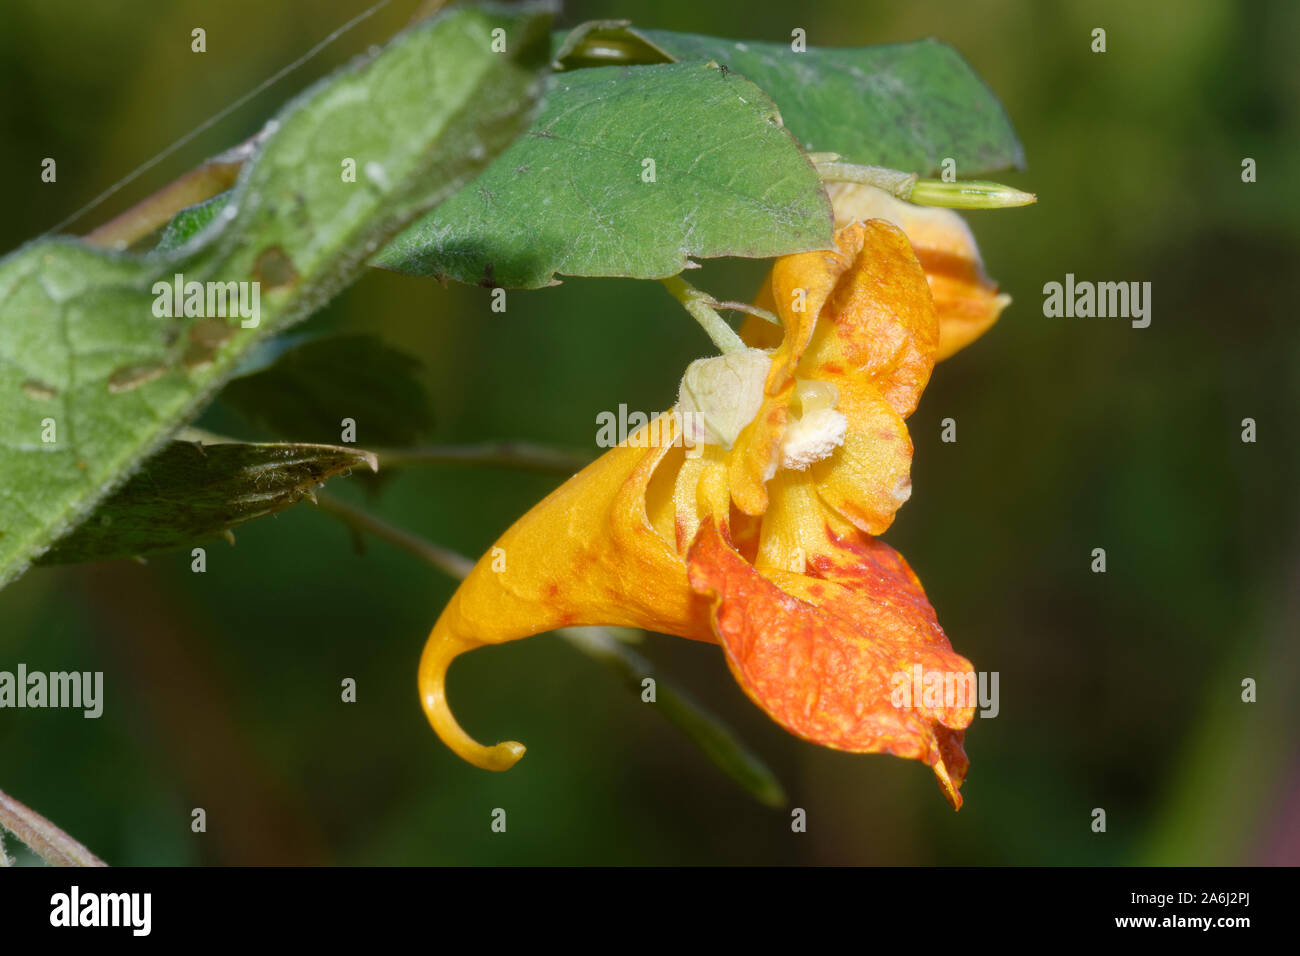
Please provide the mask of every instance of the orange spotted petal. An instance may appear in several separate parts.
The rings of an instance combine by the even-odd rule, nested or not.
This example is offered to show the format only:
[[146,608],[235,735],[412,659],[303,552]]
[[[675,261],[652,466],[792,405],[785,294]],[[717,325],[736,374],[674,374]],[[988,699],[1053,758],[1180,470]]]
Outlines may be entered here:
[[878,219],[847,226],[841,234],[861,230],[861,249],[828,300],[798,369],[800,376],[831,382],[843,393],[863,384],[873,385],[902,418],[912,414],[933,369],[938,342],[938,323],[931,295],[923,273],[906,235],[891,223]]
[[710,520],[706,519],[688,557],[691,586],[712,603],[712,623],[734,676],[751,699],[788,731],[816,743],[850,752],[885,752],[930,765],[953,808],[961,807],[960,787],[969,765],[962,747],[963,731],[973,717],[974,701],[898,700],[899,675],[974,676],[970,663],[952,651],[916,578],[899,554],[872,538],[838,544],[848,553],[819,559],[835,573],[835,581],[779,570],[759,572],[734,551]]
[[965,220],[953,210],[915,205],[898,199],[877,188],[855,184],[832,184],[828,189],[832,197],[837,226],[862,219],[883,218],[895,223],[906,232],[929,282],[939,320],[939,344],[936,360],[943,360],[968,345],[990,328],[1011,301],[986,274],[976,242]]

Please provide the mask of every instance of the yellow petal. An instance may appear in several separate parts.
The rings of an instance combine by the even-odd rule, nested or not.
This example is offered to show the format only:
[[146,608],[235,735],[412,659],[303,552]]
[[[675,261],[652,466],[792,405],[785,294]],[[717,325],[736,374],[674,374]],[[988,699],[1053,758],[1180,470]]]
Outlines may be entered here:
[[826,301],[819,320],[799,366],[799,375],[833,383],[844,394],[869,383],[904,419],[914,411],[932,370],[938,339],[938,324],[927,282],[906,235],[894,225],[879,218],[847,226],[839,235],[855,240],[858,251]]
[[[906,236],[889,222],[853,223],[836,233],[836,251],[797,254],[778,258],[757,299],[759,306],[776,310],[787,332],[775,352],[765,391],[766,399],[757,417],[739,434],[729,465],[730,492],[738,510],[748,515],[762,515],[768,503],[765,487],[779,466],[782,439],[790,421],[796,370],[800,376],[830,381],[842,390],[867,384],[875,387],[903,417],[911,413],[928,379],[937,342],[937,328],[931,297]],[[761,319],[750,319],[742,329],[742,337],[756,345],[769,340],[770,333],[755,326]],[[852,379],[857,385],[843,384],[840,379]]]
[[[778,259],[756,298],[756,305],[778,314],[785,332],[772,356],[772,364],[765,387],[765,400],[757,416],[739,434],[730,457],[728,477],[733,501],[741,512],[755,517],[767,509],[766,485],[779,465],[781,439],[789,420],[789,406],[794,394],[795,370],[814,332],[823,304],[860,249],[860,229],[837,234],[837,250],[791,255]],[[742,328],[741,337],[756,347],[765,347],[773,339],[771,324],[752,317]],[[752,323],[761,323],[769,328],[761,330]]]
[[910,469],[913,447],[906,425],[896,411],[869,384],[858,383],[847,387],[841,392],[839,408],[849,421],[844,444],[829,457],[810,466],[820,498],[841,516],[860,530],[872,535],[882,534],[892,523],[896,510],[909,499],[911,491]]
[[418,678],[423,707],[432,726],[446,744],[468,761],[486,769],[505,770],[523,754],[523,746],[512,741],[485,748],[467,735],[453,717],[445,697],[445,674],[454,657],[478,646],[507,642],[564,626],[599,624],[635,627],[713,642],[705,611],[689,586],[683,559],[655,528],[646,512],[646,491],[656,468],[680,434],[670,414],[649,424],[573,477],[517,521],[476,564],[435,623],[422,656]]
[[831,550],[834,546],[834,535],[853,534],[853,526],[827,510],[818,493],[817,482],[810,471],[787,471],[779,472],[769,485],[770,505],[762,520],[759,544],[751,563],[761,571],[778,570],[802,573],[809,567],[811,557]]
[[986,274],[976,242],[965,220],[956,212],[938,207],[920,206],[900,200],[877,188],[858,184],[830,184],[828,188],[834,207],[837,227],[862,219],[883,218],[895,223],[906,232],[929,282],[939,320],[939,344],[936,360],[945,359],[972,342],[991,327],[1011,300],[1009,296],[997,293],[997,286]]
[[770,504],[761,524],[759,547],[753,563],[759,569],[780,569],[801,574],[806,569],[809,550],[824,544],[825,520],[812,475],[808,472],[781,471],[769,485]]

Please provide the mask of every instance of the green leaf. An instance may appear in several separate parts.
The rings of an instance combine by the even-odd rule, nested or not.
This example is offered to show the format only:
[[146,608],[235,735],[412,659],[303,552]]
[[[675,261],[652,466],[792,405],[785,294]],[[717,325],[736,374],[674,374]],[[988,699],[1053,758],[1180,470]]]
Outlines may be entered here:
[[[496,8],[459,8],[396,37],[383,51],[330,77],[287,106],[266,128],[257,155],[247,164],[220,215],[175,250],[143,257],[99,250],[65,238],[34,242],[0,261],[0,582],[5,583],[85,516],[179,426],[192,417],[256,344],[312,312],[353,279],[374,251],[411,220],[458,189],[526,127],[540,88],[536,68],[546,60],[549,11],[532,7],[516,13]],[[176,274],[195,282],[258,282],[260,322],[246,329],[239,318],[155,316],[155,282],[164,289]],[[506,30],[508,54],[491,52],[491,31]],[[357,182],[343,182],[342,163],[356,159]]]
[[221,401],[234,408],[241,416],[278,437],[323,442],[338,441],[343,418],[355,421],[357,441],[370,447],[408,445],[427,435],[434,423],[428,393],[416,375],[422,363],[409,355],[387,345],[373,335],[355,334],[308,339],[283,352],[268,368],[230,380],[219,396]]
[[236,525],[283,510],[309,496],[328,478],[359,468],[377,469],[376,458],[368,452],[328,445],[219,443],[206,445],[176,440],[150,459],[126,483],[99,506],[94,515],[39,558],[40,565],[104,560],[191,547],[204,539],[224,533]]
[[373,263],[397,271],[494,286],[534,288],[551,284],[555,274],[657,278],[678,274],[693,257],[766,257],[829,246],[831,239],[831,208],[815,171],[778,120],[771,100],[753,83],[703,62],[654,66],[597,68],[566,73],[551,79],[543,111],[530,130],[499,157],[477,180],[401,235]]
[[[1024,166],[1023,149],[1000,102],[957,51],[936,40],[861,48],[811,48],[796,54],[787,43],[744,42],[630,27],[625,20],[593,21],[554,37],[556,61],[570,71],[552,78],[547,108],[532,130],[474,183],[408,231],[375,258],[374,264],[403,272],[489,285],[532,288],[551,283],[553,274],[661,278],[681,270],[689,256],[773,256],[826,245],[821,223],[786,230],[761,216],[737,215],[737,199],[711,186],[742,182],[750,195],[761,195],[753,178],[766,151],[736,152],[736,134],[721,126],[710,142],[717,107],[690,98],[710,93],[709,87],[689,88],[678,72],[672,85],[662,78],[669,62],[726,64],[729,82],[751,79],[775,102],[786,128],[810,151],[837,152],[847,161],[934,176],[949,157],[963,179]],[[638,189],[641,160],[654,151],[658,173],[663,167],[656,138],[711,148],[719,169],[708,184],[693,176],[649,196]],[[173,226],[181,235],[208,212],[197,207],[180,215]],[[601,65],[635,65],[616,83]]]
[[955,48],[935,40],[857,48],[807,48],[805,52],[794,53],[790,43],[744,42],[668,31],[633,28],[625,21],[595,21],[578,27],[557,44],[556,59],[569,69],[626,57],[626,62],[716,61],[752,80],[775,101],[787,128],[811,151],[836,152],[852,163],[884,166],[927,176],[937,174],[945,157],[955,159],[957,177],[968,179],[1024,165],[1023,149],[999,100]]

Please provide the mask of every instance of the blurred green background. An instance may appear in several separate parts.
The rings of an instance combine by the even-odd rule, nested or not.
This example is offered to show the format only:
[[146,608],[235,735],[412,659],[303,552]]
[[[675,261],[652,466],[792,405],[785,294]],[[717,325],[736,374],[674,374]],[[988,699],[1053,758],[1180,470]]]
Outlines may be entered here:
[[[914,495],[886,537],[916,568],[957,651],[1001,678],[1001,714],[970,729],[966,807],[954,815],[919,763],[827,751],[788,736],[744,698],[715,647],[651,635],[642,650],[741,734],[787,786],[789,808],[757,805],[614,675],[551,634],[469,655],[451,671],[451,697],[462,723],[480,740],[523,739],[530,753],[512,772],[491,775],[462,763],[431,734],[417,704],[414,669],[427,631],[453,589],[450,580],[382,542],[357,552],[346,529],[307,505],[241,528],[236,546],[209,545],[207,574],[190,574],[188,553],[104,565],[34,570],[0,594],[0,668],[104,670],[107,708],[99,721],[72,711],[0,711],[0,787],[41,811],[113,864],[442,863],[1224,864],[1300,862],[1298,443],[1300,337],[1294,315],[1300,230],[1299,6],[1288,3],[776,2],[772,0],[568,2],[562,24],[616,15],[646,26],[781,41],[800,25],[813,45],[863,45],[936,36],[959,48],[1003,100],[1025,144],[1028,170],[1000,177],[1039,194],[1035,208],[970,215],[989,271],[1016,300],[990,334],[938,369],[914,419]],[[6,0],[0,19],[1,243],[5,251],[38,234],[301,53],[364,6],[356,2]],[[372,271],[309,324],[379,334],[421,358],[437,421],[432,441],[526,440],[593,451],[598,411],[668,407],[685,363],[710,351],[708,342],[656,283],[572,279],[553,289],[510,293],[507,313],[491,313],[488,292]],[[343,480],[333,490],[430,539],[475,556],[560,478],[517,470],[424,467],[395,474],[376,494]],[[258,127],[289,95],[402,26],[417,4],[397,0],[296,74],[244,106],[75,225],[82,233]],[[1153,324],[1142,331],[1121,320],[1044,318],[1041,286],[1070,272],[1082,279],[1152,281]],[[749,298],[765,264],[709,263],[696,282],[721,297]],[[218,408],[205,421],[255,439],[261,435]],[[38,182],[42,157],[59,159],[57,185]],[[807,809],[807,833],[791,833],[789,806]],[[207,809],[208,833],[190,833],[190,808]],[[189,52],[192,27],[207,29],[207,55]],[[358,703],[339,702],[342,678],[358,680]],[[1259,681],[1258,703],[1240,702],[1242,678]],[[938,441],[944,417],[957,419],[958,443]],[[1094,547],[1107,549],[1108,573],[1089,572]],[[489,831],[494,807],[508,810],[507,834]],[[1258,183],[1241,183],[1241,159],[1258,161]],[[1108,52],[1090,52],[1092,28],[1107,29]],[[1244,417],[1258,421],[1258,443],[1239,440]],[[1095,807],[1107,810],[1107,833],[1090,830]]]

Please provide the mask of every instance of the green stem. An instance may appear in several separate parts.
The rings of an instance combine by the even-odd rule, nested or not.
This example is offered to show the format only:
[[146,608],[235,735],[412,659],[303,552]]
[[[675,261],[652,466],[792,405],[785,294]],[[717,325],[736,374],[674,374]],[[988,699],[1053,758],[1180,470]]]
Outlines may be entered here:
[[721,316],[716,310],[717,301],[706,293],[693,287],[679,275],[660,280],[672,295],[677,299],[708,335],[720,352],[726,354],[745,350],[747,347],[736,332]]
[[[101,867],[107,865],[84,846],[48,820],[0,790],[0,827],[7,829],[39,856],[51,865],[60,866]],[[0,846],[0,856],[4,856],[4,849]]]
[[426,540],[329,494],[318,492],[316,503],[320,510],[342,521],[354,530],[366,533],[392,544],[454,578],[463,579],[474,566],[474,562],[456,552]]
[[634,691],[640,693],[647,677],[655,680],[656,692],[655,701],[663,715],[702,751],[721,770],[765,806],[778,807],[786,803],[787,797],[777,777],[728,727],[667,680],[656,676],[655,667],[646,659],[603,627],[560,628],[557,633],[571,645],[594,659],[604,662],[620,674]]
[[717,309],[733,310],[757,317],[781,328],[782,323],[779,317],[770,311],[748,303],[730,300],[714,302]]
[[883,167],[851,164],[838,161],[838,158],[821,160],[822,156],[835,156],[835,154],[809,154],[819,175],[823,182],[839,182],[871,185],[881,189],[900,199],[908,199],[918,178],[915,173],[907,173]]
[[92,245],[121,250],[125,249],[168,223],[181,210],[210,198],[232,187],[242,166],[242,159],[225,160],[222,156],[208,160],[192,171],[188,172],[111,220],[85,235],[82,240]]
[[487,442],[473,445],[453,446],[428,446],[408,448],[376,449],[376,454],[383,469],[407,465],[434,464],[483,465],[512,467],[552,473],[571,474],[590,464],[590,459],[579,454],[521,442]]
[[[426,446],[377,449],[361,454],[374,454],[381,469],[424,464],[446,464],[499,466],[570,475],[590,464],[591,458],[578,453],[523,442],[502,441],[465,445]],[[176,440],[214,444],[246,443],[244,440],[188,426],[177,433]]]

